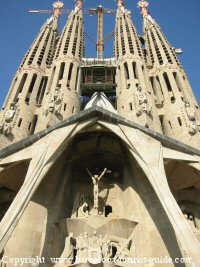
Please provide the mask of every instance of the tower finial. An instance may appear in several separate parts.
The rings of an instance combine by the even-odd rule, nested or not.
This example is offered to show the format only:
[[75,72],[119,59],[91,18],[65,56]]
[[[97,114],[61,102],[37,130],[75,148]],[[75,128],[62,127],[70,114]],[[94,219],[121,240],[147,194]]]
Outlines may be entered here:
[[143,16],[147,16],[149,13],[148,6],[149,8],[149,2],[146,1],[146,0],[142,0],[138,2],[138,7],[141,8],[141,12]]
[[75,8],[79,10],[81,10],[83,6],[83,0],[75,0]]
[[64,3],[60,1],[57,1],[53,3],[54,12],[53,10],[53,12],[55,17],[59,17],[61,15],[62,11],[62,10],[64,7]]
[[124,0],[117,0],[118,7],[124,7]]

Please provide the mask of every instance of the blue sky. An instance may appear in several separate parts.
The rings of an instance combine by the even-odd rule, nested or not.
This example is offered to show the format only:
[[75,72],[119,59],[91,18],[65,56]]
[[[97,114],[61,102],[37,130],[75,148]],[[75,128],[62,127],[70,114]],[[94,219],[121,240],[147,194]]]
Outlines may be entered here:
[[[0,105],[1,105],[8,91],[12,79],[26,51],[29,47],[42,24],[46,19],[48,15],[36,14],[31,14],[27,13],[27,9],[46,9],[51,8],[52,0],[8,0],[1,4],[0,13],[1,36],[0,45],[0,95]],[[161,0],[150,0],[150,6],[151,14],[161,26],[170,41],[175,47],[183,49],[184,53],[181,57],[181,60],[189,77],[195,93],[200,101],[200,44],[200,0],[175,0],[171,1]],[[139,10],[137,7],[137,1],[130,0],[126,0],[126,7],[132,11],[132,16],[139,33],[141,33],[142,27],[142,22]],[[96,40],[96,17],[85,16],[85,27],[87,35]],[[116,4],[114,0],[85,0],[85,10],[89,7],[95,7],[100,4],[109,8],[115,8]],[[114,17],[108,14],[105,19],[105,36],[114,30]],[[96,52],[95,44],[86,38],[86,55],[89,57],[95,57]],[[109,57],[113,54],[112,40],[105,44],[105,55]],[[73,1],[64,1],[65,6],[68,10],[73,7]],[[60,28],[63,26],[67,18],[63,14],[60,24]]]

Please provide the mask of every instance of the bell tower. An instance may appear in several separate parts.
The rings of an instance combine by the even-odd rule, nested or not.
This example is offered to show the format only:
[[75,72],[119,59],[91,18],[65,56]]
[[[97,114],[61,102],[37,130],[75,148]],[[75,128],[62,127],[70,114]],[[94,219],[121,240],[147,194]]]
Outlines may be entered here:
[[179,60],[177,55],[181,53],[181,49],[175,49],[169,42],[160,27],[150,14],[148,9],[149,2],[141,0],[138,4],[141,9],[141,12],[143,16],[144,24],[144,35],[147,58],[147,63],[149,71],[149,78],[154,94],[158,111],[164,134],[168,136],[180,139],[188,144],[196,146],[199,142],[200,134],[200,117],[199,106],[195,97],[187,76]]
[[77,113],[80,109],[80,97],[78,93],[78,85],[80,81],[81,73],[80,66],[84,51],[83,21],[83,10],[82,12],[83,0],[77,0],[74,10],[70,13],[69,17],[60,37],[56,50],[50,74],[50,78],[47,85],[47,89],[43,105],[43,108],[40,114],[41,118],[42,118],[38,125],[37,130],[41,130],[52,125]]
[[41,28],[39,33],[24,58],[13,80],[6,100],[4,104],[4,108],[1,112],[0,137],[0,143],[2,147],[11,142],[17,141],[28,136],[29,135],[34,133],[37,117],[37,111],[43,99],[46,88],[47,82],[49,78],[48,69],[51,66],[55,50],[56,42],[58,35],[58,20],[64,5],[59,1],[53,4],[53,14],[44,24]]
[[132,22],[130,12],[125,8],[123,0],[119,0],[118,4],[116,20],[116,26],[115,30],[116,34],[115,39],[115,55],[117,62],[117,87],[116,91],[117,95],[117,107],[119,114],[126,117],[131,120],[135,121],[144,126],[155,129],[160,131],[160,127],[154,104],[152,90],[150,86],[149,81],[147,78],[147,71],[146,69],[144,55],[141,43],[135,27]]

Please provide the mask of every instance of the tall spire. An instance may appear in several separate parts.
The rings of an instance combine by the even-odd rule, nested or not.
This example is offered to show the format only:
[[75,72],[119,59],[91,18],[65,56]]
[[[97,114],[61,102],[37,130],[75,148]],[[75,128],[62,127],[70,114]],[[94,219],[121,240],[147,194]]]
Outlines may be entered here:
[[74,9],[70,13],[65,26],[58,41],[53,63],[50,74],[50,78],[47,85],[47,91],[44,98],[44,102],[42,116],[43,118],[37,129],[41,130],[49,126],[74,114],[80,110],[80,103],[79,96],[77,92],[77,84],[79,84],[80,74],[80,66],[84,51],[83,17],[83,13],[82,9],[83,5],[83,0],[76,0]]
[[138,4],[141,9],[144,21],[144,36],[146,53],[150,79],[152,88],[154,92],[157,107],[159,112],[164,134],[179,139],[181,139],[190,144],[196,145],[199,141],[200,135],[199,131],[200,115],[198,104],[186,74],[178,58],[179,49],[175,49],[170,43],[157,22],[153,19],[148,10],[149,4],[146,0],[141,0]]
[[141,12],[144,17],[148,15],[149,13],[148,6],[149,8],[149,2],[145,1],[146,0],[142,0],[138,2],[138,6],[141,8]]
[[129,10],[125,9],[124,2],[123,0],[118,0],[117,4],[118,6],[116,18],[115,37],[115,55],[117,62],[117,70],[116,74],[117,84],[117,108],[119,113],[129,119],[139,123],[147,127],[153,128],[160,131],[160,129],[157,115],[156,114],[152,96],[152,92],[149,90],[150,86],[149,81],[146,77],[147,77],[147,73],[142,44],[140,40],[135,27],[132,21]]
[[[58,34],[57,30],[58,28],[58,20],[64,5],[62,2],[58,1],[53,4],[53,10],[46,12],[53,14],[43,25],[40,30],[38,35],[30,47],[23,60],[14,78],[9,91],[7,99],[4,105],[4,110],[2,113],[2,118],[0,122],[0,139],[6,146],[6,142],[17,141],[33,133],[34,131],[37,106],[42,100],[45,91],[49,73],[47,72],[47,68],[51,66],[55,50]],[[31,11],[35,13],[40,13],[40,11]]]
[[55,18],[59,18],[62,13],[62,10],[64,6],[64,3],[60,1],[56,1],[58,2],[54,2],[53,5],[54,11],[53,9],[53,14]]

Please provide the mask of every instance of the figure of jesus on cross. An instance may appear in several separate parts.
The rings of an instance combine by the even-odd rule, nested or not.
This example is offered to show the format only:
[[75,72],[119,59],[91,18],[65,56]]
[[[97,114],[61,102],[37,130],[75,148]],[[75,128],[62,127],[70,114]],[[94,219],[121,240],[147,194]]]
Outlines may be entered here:
[[100,175],[94,174],[96,175],[92,175],[90,171],[87,169],[86,169],[89,175],[92,179],[93,185],[93,192],[94,202],[94,206],[95,214],[98,214],[99,202],[99,183],[102,178],[106,173],[107,172],[107,168],[106,167]]

